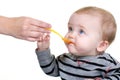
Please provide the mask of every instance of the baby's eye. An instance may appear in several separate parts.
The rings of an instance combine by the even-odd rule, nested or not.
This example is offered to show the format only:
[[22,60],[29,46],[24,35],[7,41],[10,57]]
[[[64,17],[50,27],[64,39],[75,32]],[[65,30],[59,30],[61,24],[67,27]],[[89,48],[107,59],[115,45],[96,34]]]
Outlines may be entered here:
[[80,34],[84,34],[85,33],[84,30],[81,29],[79,32]]
[[72,27],[70,27],[69,26],[68,31],[73,31]]

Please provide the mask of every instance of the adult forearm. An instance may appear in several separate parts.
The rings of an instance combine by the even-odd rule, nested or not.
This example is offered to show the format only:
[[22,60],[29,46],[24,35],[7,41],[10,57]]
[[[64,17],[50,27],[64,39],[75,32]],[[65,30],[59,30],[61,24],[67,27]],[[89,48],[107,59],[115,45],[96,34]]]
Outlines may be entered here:
[[9,28],[13,28],[11,27],[13,24],[13,20],[10,18],[2,16],[0,16],[0,34],[4,34],[9,35],[10,33],[11,35],[10,30],[13,30]]

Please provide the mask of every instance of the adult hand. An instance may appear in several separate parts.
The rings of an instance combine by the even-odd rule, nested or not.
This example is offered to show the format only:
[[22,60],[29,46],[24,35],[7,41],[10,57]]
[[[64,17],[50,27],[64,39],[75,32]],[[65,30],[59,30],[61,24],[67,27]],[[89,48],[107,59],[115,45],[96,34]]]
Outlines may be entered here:
[[4,17],[0,17],[0,22],[1,20],[0,25],[0,33],[8,35],[21,39],[31,41],[37,41],[41,35],[41,33],[49,33],[49,31],[44,29],[44,28],[48,28],[52,26],[51,25],[45,22],[35,19],[28,17],[16,17],[10,18]]

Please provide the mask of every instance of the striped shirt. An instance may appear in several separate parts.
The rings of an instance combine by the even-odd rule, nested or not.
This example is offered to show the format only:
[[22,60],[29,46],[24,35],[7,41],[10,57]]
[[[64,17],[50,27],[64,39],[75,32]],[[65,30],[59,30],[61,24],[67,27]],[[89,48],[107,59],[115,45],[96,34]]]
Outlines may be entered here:
[[36,52],[38,59],[39,62],[41,67],[46,74],[52,76],[56,76],[54,77],[60,76],[62,80],[83,80],[87,79],[104,80],[120,80],[120,63],[118,62],[110,56],[110,54],[105,53],[101,55],[95,56],[79,57],[73,55],[69,53],[63,54],[59,56],[56,59],[55,56],[51,54],[49,48],[48,50],[40,52],[36,51]]

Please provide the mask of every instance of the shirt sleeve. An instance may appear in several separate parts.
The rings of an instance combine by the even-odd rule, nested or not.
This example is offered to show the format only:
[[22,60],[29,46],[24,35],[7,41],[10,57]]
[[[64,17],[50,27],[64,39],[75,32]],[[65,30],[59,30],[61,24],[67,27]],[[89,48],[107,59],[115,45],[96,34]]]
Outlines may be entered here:
[[57,61],[55,58],[55,56],[50,53],[50,49],[43,51],[40,52],[36,50],[36,53],[40,66],[47,75],[53,76],[57,77],[55,76],[59,76],[58,66]]
[[116,64],[115,66],[109,67],[106,71],[106,73],[103,79],[100,80],[120,80],[120,63]]

